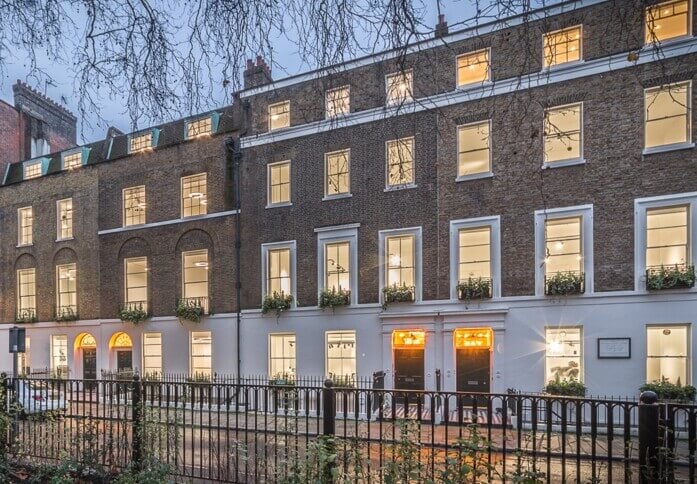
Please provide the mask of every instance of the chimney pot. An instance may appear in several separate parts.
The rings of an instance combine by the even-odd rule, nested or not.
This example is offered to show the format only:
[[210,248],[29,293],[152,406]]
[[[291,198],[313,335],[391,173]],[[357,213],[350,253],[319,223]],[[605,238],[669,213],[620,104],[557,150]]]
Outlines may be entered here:
[[434,34],[436,38],[440,38],[446,36],[448,33],[448,25],[444,14],[438,14],[438,22],[435,27],[435,32]]

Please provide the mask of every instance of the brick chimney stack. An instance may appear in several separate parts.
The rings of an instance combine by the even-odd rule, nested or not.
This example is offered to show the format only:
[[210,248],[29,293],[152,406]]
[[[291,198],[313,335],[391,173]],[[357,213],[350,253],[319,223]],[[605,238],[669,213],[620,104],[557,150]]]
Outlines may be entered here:
[[271,70],[265,61],[262,56],[256,56],[256,63],[250,59],[247,60],[246,68],[243,75],[244,81],[244,89],[254,88],[272,82]]
[[435,27],[435,38],[439,38],[443,37],[447,35],[449,31],[447,22],[444,14],[439,14],[438,18],[438,22]]

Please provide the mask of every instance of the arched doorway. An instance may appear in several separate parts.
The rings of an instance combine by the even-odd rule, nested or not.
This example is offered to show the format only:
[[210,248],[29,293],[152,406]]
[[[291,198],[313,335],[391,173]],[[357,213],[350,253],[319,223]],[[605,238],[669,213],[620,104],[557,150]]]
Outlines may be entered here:
[[75,356],[74,361],[79,362],[82,366],[82,376],[84,380],[97,380],[97,343],[95,337],[89,333],[81,333],[76,338],[74,344],[74,352]]
[[114,334],[111,338],[109,347],[115,356],[115,364],[117,372],[130,372],[133,370],[132,341],[129,335],[124,332],[119,332]]

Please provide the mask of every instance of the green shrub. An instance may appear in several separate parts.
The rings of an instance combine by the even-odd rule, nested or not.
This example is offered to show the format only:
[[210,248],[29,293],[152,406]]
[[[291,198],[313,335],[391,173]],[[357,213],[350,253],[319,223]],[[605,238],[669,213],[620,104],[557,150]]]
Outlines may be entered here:
[[400,302],[413,302],[415,298],[415,290],[414,286],[408,286],[404,283],[400,286],[394,284],[390,286],[386,286],[383,288],[384,306],[391,303]]
[[667,289],[690,288],[695,285],[695,271],[694,266],[681,266],[676,264],[675,266],[660,266],[660,268],[647,270],[646,283],[647,290],[660,290]]
[[59,308],[56,315],[56,322],[69,322],[78,320],[78,315],[76,311],[69,307],[65,307],[63,308]]
[[691,385],[682,385],[679,378],[676,383],[672,383],[664,378],[660,381],[656,381],[644,384],[640,388],[640,392],[651,391],[655,392],[660,400],[670,400],[688,402],[693,402],[697,393],[697,388]]
[[487,278],[480,278],[469,278],[465,281],[460,282],[457,286],[458,294],[458,298],[461,300],[492,298],[491,285],[491,280]]
[[547,277],[545,281],[545,294],[552,296],[561,296],[578,294],[582,294],[585,290],[584,285],[584,275],[571,272],[559,272]]
[[150,318],[150,314],[145,310],[142,303],[137,305],[133,304],[129,304],[125,306],[120,309],[118,315],[122,322],[129,322],[133,324],[138,324],[148,320]]
[[18,311],[15,317],[15,323],[33,323],[37,322],[36,312],[32,309],[26,309],[24,310],[18,310]]
[[561,379],[557,378],[557,379],[549,381],[545,388],[545,392],[551,395],[565,396],[584,397],[586,394],[587,389],[585,385],[575,378]]
[[279,293],[275,291],[270,295],[267,294],[264,298],[262,305],[262,314],[266,314],[274,310],[278,318],[282,312],[290,309],[294,300],[292,295],[286,294],[282,291]]
[[330,308],[336,308],[334,307],[349,305],[351,297],[351,292],[347,290],[343,290],[340,286],[338,290],[333,287],[329,291],[329,289],[322,290],[319,296],[319,306],[321,309]]
[[196,323],[200,322],[205,312],[203,305],[199,299],[193,298],[195,299],[178,299],[176,309],[176,315],[180,320],[184,320]]

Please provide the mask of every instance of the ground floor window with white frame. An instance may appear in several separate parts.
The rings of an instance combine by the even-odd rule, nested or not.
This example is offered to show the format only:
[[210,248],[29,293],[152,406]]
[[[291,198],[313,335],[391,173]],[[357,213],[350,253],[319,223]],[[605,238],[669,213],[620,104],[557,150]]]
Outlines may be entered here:
[[673,325],[669,326],[647,326],[647,382],[666,380],[672,383],[684,385],[689,383],[689,359],[688,346],[689,328],[685,325]]
[[162,374],[162,336],[160,332],[143,333],[143,375],[158,376]]
[[583,344],[582,329],[579,327],[556,327],[552,328],[546,328],[545,332],[546,340],[545,375],[545,384],[551,381],[561,381],[575,379],[573,380],[583,381]]
[[50,350],[51,356],[51,371],[53,376],[60,378],[66,378],[68,375],[68,340],[67,335],[51,335],[51,346]]
[[17,353],[18,359],[18,369],[21,374],[26,375],[30,373],[30,338],[29,336],[25,336],[25,353]]
[[351,384],[355,383],[356,375],[356,331],[333,331],[326,333],[327,354],[327,376],[337,384]]
[[210,378],[212,373],[212,335],[210,331],[195,331],[191,333],[191,374],[196,377],[205,378]]
[[291,380],[295,378],[296,372],[296,337],[294,333],[285,333],[281,334],[269,334],[269,376],[275,380]]

